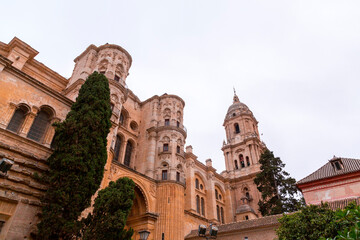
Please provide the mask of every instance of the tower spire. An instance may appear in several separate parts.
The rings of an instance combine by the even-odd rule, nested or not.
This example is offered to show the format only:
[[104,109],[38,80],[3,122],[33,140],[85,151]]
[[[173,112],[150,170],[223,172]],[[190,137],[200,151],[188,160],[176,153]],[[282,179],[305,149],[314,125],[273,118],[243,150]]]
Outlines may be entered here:
[[240,102],[238,97],[236,93],[235,87],[233,87],[234,95],[233,99],[233,103],[238,102]]

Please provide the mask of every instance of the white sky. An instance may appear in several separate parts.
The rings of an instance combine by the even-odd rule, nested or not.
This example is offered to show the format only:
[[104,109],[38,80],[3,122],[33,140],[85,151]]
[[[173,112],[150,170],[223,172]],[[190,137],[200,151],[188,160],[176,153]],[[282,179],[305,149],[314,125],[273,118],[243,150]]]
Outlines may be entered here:
[[333,155],[352,158],[360,158],[360,14],[360,1],[304,1],[267,1],[212,1],[208,0],[172,1],[35,1],[12,1],[3,1],[0,6],[0,41],[8,43],[15,35],[40,52],[36,59],[66,77],[70,77],[74,65],[73,60],[91,44],[100,45],[107,43],[117,44],[125,48],[133,57],[133,62],[127,82],[128,86],[142,101],[152,96],[165,93],[178,95],[186,101],[184,123],[188,130],[187,145],[192,145],[201,162],[211,157],[219,173],[225,168],[221,147],[225,134],[222,124],[228,107],[232,104],[233,85],[236,89],[241,102],[248,105],[259,122],[259,131],[263,134],[262,138],[269,148],[286,163],[286,170],[298,181],[327,162]]

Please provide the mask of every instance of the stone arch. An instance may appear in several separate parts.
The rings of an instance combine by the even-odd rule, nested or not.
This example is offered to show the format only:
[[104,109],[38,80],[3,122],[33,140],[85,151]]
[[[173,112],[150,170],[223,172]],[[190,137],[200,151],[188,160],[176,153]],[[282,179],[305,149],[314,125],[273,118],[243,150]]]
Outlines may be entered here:
[[43,105],[40,107],[40,111],[45,111],[48,115],[49,113],[50,118],[55,118],[56,116],[56,112],[54,108],[48,105]]
[[200,180],[204,183],[206,183],[206,178],[200,171],[196,170],[194,172],[194,176],[199,178],[199,180]]
[[202,184],[204,188],[202,191],[205,191],[206,189],[206,180],[205,180],[206,178],[201,172],[197,171],[194,172],[195,180],[197,177],[200,181],[200,186],[202,182]]
[[24,103],[20,103],[15,107],[17,108],[21,108],[25,111],[27,112],[25,114],[29,113],[30,111],[31,113],[31,108],[28,104]]
[[214,186],[218,188],[223,196],[225,195],[225,190],[217,181],[216,183],[215,181]]

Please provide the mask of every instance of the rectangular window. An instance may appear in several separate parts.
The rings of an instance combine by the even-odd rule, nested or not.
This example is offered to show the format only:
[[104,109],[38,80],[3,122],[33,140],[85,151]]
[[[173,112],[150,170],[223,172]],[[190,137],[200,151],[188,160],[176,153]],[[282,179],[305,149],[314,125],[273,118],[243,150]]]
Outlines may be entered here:
[[168,152],[169,150],[169,145],[167,144],[163,144],[163,152]]
[[180,173],[178,172],[176,172],[176,181],[180,182]]
[[167,170],[163,170],[162,173],[162,180],[167,180]]
[[165,119],[165,126],[170,126],[170,119]]
[[177,146],[177,153],[180,154],[180,146]]
[[177,122],[177,126],[179,129],[180,125],[180,122],[178,120]]
[[164,233],[162,233],[162,240],[165,240]]

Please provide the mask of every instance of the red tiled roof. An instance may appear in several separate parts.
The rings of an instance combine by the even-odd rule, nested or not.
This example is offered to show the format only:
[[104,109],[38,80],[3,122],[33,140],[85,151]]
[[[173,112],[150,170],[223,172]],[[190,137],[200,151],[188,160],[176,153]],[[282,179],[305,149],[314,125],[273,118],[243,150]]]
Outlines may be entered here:
[[337,201],[327,202],[329,206],[332,210],[342,209],[346,209],[345,208],[349,203],[354,202],[355,202],[356,205],[360,205],[360,197],[350,198],[338,200]]
[[[279,215],[275,215],[263,217],[251,220],[247,220],[239,222],[230,223],[228,224],[218,225],[218,235],[234,231],[238,231],[242,230],[242,231],[250,229],[263,227],[268,226],[276,226],[279,224],[278,219],[284,215],[282,214],[277,214]],[[198,235],[198,230],[193,230],[184,238],[187,239],[196,238]]]
[[[297,185],[310,182],[315,181],[322,179],[330,178],[336,176],[342,175],[355,172],[360,171],[360,159],[341,158],[337,158],[335,157],[332,159],[328,161],[330,162],[327,163],[319,169],[306,177],[297,182]],[[343,168],[339,170],[338,171],[333,163],[337,161],[340,160],[342,164]]]

